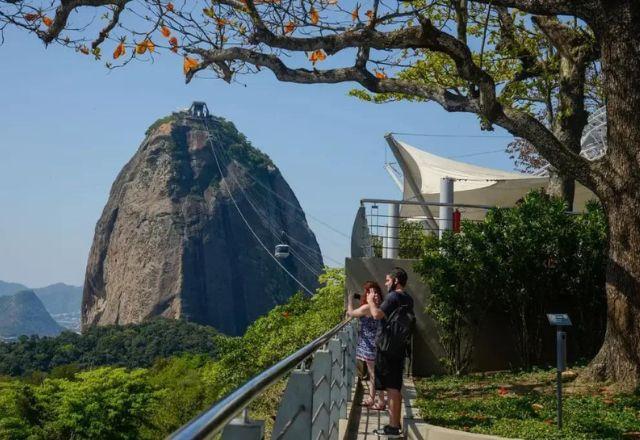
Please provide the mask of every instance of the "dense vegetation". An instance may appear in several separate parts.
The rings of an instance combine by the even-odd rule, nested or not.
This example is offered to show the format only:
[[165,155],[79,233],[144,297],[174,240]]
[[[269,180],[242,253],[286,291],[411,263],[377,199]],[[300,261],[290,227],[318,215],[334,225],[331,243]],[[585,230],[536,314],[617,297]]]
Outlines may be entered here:
[[0,374],[15,376],[29,374],[35,372],[49,372],[57,367],[64,366],[67,370],[72,365],[78,370],[96,366],[111,365],[132,368],[151,366],[156,359],[184,353],[195,353],[215,357],[217,341],[223,338],[212,328],[182,321],[172,321],[164,319],[158,319],[139,325],[91,327],[82,335],[67,331],[56,337],[22,336],[17,342],[0,344]]
[[[292,297],[288,303],[277,307],[250,326],[244,336],[232,338],[212,334],[210,340],[214,340],[213,352],[206,343],[199,354],[197,346],[189,353],[156,359],[150,367],[130,369],[117,366],[108,366],[81,371],[74,365],[57,367],[41,374],[31,374],[26,378],[0,377],[0,439],[152,439],[164,437],[209,405],[220,398],[258,372],[321,334],[339,322],[343,314],[344,275],[341,270],[328,270],[319,278],[323,285],[311,299],[300,294]],[[283,389],[281,384],[267,392],[265,397],[257,402],[253,409],[263,415],[271,414],[277,395]],[[152,342],[156,337],[150,329],[173,324],[153,322],[142,326]],[[117,340],[117,328],[108,328],[102,342],[108,344],[110,334]],[[19,341],[24,349],[45,346]],[[139,339],[136,345],[145,345],[144,339]],[[173,323],[180,329],[185,323]],[[135,333],[136,327],[125,328]],[[116,343],[111,347],[122,347]]]
[[418,395],[417,405],[426,422],[454,429],[528,440],[578,440],[636,438],[640,428],[640,397],[636,394],[619,394],[605,387],[597,386],[565,384],[567,390],[564,397],[563,430],[559,431],[556,426],[555,370],[536,370],[526,373],[475,374],[464,376],[448,376],[420,379],[416,384]]
[[462,222],[463,234],[445,234],[442,240],[425,240],[424,254],[416,268],[431,288],[432,300],[428,310],[440,325],[440,339],[447,353],[446,363],[453,374],[467,371],[473,355],[474,337],[485,317],[502,318],[509,323],[513,342],[519,354],[521,367],[531,367],[541,361],[542,331],[547,328],[546,313],[568,311],[575,321],[571,331],[572,352],[579,357],[591,358],[600,346],[606,323],[606,307],[604,290],[606,258],[606,226],[603,211],[596,204],[588,205],[586,214],[568,215],[563,201],[536,191],[530,193],[512,209],[492,209],[483,222]]

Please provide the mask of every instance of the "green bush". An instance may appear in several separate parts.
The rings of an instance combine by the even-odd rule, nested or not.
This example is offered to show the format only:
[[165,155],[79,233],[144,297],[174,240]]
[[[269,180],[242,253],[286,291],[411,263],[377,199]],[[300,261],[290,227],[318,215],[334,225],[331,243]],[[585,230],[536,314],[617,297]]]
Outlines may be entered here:
[[140,428],[147,425],[160,396],[147,381],[145,370],[126,371],[122,368],[104,367],[76,374],[74,380],[46,378],[40,386],[30,386],[16,382],[9,382],[0,389],[0,438],[15,439],[118,439],[139,439]]
[[33,372],[48,372],[58,368],[56,374],[63,374],[63,370],[80,369],[105,365],[115,365],[133,368],[151,366],[156,359],[168,357],[175,354],[188,353],[206,354],[210,356],[216,356],[218,340],[225,338],[213,328],[183,321],[158,318],[150,322],[134,325],[91,327],[81,335],[71,332],[65,332],[56,337],[23,336],[18,341],[10,343],[0,343],[0,373],[14,376],[31,374]]
[[464,372],[469,365],[473,347],[472,336],[487,313],[497,316],[503,316],[508,320],[522,366],[527,368],[540,362],[542,331],[547,325],[545,315],[559,307],[571,310],[575,324],[572,331],[579,356],[590,357],[598,346],[597,341],[602,339],[606,321],[604,288],[606,256],[606,231],[604,214],[597,205],[590,203],[585,214],[575,215],[567,214],[564,202],[533,190],[515,208],[490,210],[483,222],[463,221],[461,234],[446,233],[441,240],[426,243],[422,257],[416,268],[431,289],[432,297],[428,310],[440,325],[440,337],[447,352],[447,363],[452,373]]

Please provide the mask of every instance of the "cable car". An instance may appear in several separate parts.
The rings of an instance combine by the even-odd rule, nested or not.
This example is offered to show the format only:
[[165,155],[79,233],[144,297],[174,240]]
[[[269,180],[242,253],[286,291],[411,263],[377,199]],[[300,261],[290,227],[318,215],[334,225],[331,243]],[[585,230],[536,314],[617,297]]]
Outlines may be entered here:
[[284,259],[288,257],[289,255],[289,246],[285,244],[277,244],[275,248],[275,257],[280,259]]
[[287,244],[286,235],[284,231],[282,231],[281,237],[281,243],[276,245],[274,254],[276,258],[280,259],[284,259],[288,257],[290,253],[289,245]]

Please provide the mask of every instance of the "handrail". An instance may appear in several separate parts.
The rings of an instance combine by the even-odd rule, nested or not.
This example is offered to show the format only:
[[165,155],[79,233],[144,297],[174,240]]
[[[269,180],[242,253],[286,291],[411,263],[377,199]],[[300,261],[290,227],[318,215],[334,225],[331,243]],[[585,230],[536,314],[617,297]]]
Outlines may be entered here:
[[217,433],[243,409],[255,399],[264,389],[273,384],[284,376],[291,370],[306,359],[325,344],[354,318],[344,320],[326,333],[316,339],[297,351],[257,375],[226,397],[216,403],[169,436],[170,440],[181,440],[204,439]]
[[360,204],[369,203],[395,204],[404,205],[427,206],[438,206],[436,207],[445,206],[467,208],[490,209],[495,208],[495,206],[487,205],[476,204],[454,203],[430,202],[424,202],[404,200],[378,199],[366,198],[360,200]]

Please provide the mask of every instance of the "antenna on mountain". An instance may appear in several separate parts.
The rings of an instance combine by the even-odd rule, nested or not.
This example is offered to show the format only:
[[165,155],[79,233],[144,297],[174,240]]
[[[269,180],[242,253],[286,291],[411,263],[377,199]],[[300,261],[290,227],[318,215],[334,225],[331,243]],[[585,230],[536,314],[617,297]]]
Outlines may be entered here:
[[188,111],[189,117],[201,119],[205,118],[205,119],[210,117],[210,113],[208,108],[205,102],[199,101],[194,101]]

